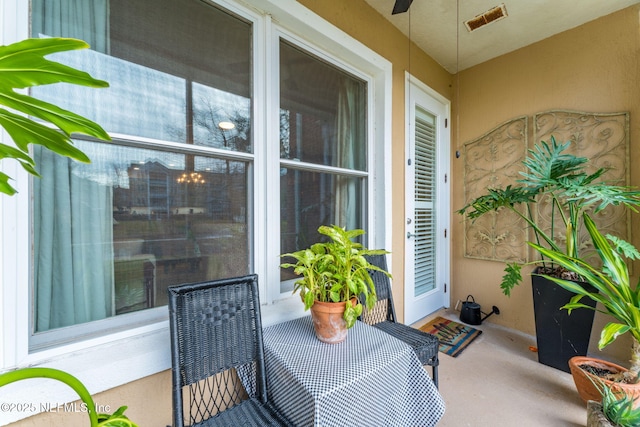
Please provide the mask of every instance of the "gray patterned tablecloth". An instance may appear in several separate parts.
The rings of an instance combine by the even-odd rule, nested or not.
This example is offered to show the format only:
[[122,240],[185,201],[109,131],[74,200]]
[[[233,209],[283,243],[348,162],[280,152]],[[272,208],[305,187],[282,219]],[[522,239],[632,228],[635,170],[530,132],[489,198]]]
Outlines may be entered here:
[[434,426],[444,413],[445,405],[433,383],[411,348],[403,342],[375,328],[359,322],[349,331],[345,342],[338,344],[324,344],[315,337],[311,318],[308,316],[265,328],[264,333],[265,356],[270,400],[297,426],[398,426],[405,427]]

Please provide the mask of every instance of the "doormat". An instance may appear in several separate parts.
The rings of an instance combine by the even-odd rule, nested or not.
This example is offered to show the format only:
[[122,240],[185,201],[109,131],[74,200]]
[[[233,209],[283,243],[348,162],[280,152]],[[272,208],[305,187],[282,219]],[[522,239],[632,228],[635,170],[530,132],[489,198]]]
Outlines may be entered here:
[[440,342],[439,351],[453,357],[456,357],[483,332],[482,331],[466,325],[441,317],[437,317],[432,320],[419,329],[423,331],[437,336]]

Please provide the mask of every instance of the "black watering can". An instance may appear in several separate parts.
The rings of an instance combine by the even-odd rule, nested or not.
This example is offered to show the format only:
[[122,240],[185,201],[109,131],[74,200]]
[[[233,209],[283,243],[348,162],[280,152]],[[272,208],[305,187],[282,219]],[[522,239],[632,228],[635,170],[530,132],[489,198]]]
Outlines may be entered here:
[[493,314],[500,314],[498,307],[494,306],[492,307],[492,311],[483,318],[482,317],[481,306],[477,303],[472,295],[468,295],[466,301],[462,303],[462,308],[460,314],[460,320],[465,323],[472,325],[479,325],[488,317]]

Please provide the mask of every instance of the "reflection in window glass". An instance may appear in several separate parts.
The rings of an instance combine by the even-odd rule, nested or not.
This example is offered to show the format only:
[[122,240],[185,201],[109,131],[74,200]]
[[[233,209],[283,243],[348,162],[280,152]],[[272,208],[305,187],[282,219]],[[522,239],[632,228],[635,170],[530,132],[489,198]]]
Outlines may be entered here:
[[[283,168],[281,172],[280,194],[281,200],[281,249],[283,253],[291,252],[307,247],[316,242],[327,238],[317,232],[318,225],[348,224],[348,228],[363,228],[363,196],[365,179],[324,173],[316,173]],[[293,278],[290,270],[281,270],[282,280],[287,280]],[[284,288],[280,291],[284,292],[289,288]]]
[[251,152],[250,127],[250,99],[201,85],[193,84],[193,118],[194,140],[195,144],[244,152]]
[[39,332],[166,304],[166,288],[172,284],[227,277],[249,273],[247,210],[249,170],[247,163],[157,151],[77,141],[78,146],[92,159],[92,164],[82,164],[57,156],[46,150],[38,150],[37,160],[42,166],[42,179],[35,180],[35,296],[37,317],[35,328]]
[[285,42],[280,42],[280,49],[280,88],[281,122],[281,159],[294,159],[314,164],[361,170],[366,171],[366,83],[315,57],[296,48]]
[[[168,141],[222,147],[226,137],[230,149],[245,151],[250,147],[251,61],[251,24],[198,0],[93,0],[78,8],[70,0],[32,0],[33,37],[63,36],[79,38],[88,42],[92,49],[55,54],[50,58],[88,72],[94,77],[108,81],[111,87],[99,90],[67,85],[53,85],[34,88],[32,94],[96,121],[109,132]],[[218,126],[221,121],[230,121],[235,128],[222,134]]]

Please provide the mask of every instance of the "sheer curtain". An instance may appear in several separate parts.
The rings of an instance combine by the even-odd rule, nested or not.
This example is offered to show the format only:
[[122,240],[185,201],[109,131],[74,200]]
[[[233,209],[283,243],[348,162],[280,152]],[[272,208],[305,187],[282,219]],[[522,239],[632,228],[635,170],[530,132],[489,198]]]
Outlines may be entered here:
[[33,37],[45,36],[54,37],[69,37],[81,39],[90,44],[92,50],[104,53],[109,53],[109,0],[32,0],[32,11]]
[[[337,165],[343,168],[356,169],[357,142],[360,132],[360,128],[363,112],[358,111],[360,91],[358,82],[352,78],[344,76],[341,79],[340,90],[338,98],[337,121],[336,128],[337,138],[335,146],[337,153]],[[358,200],[356,200],[358,192],[356,187],[359,180],[349,177],[334,175],[335,211],[335,224],[350,229],[356,228],[358,222],[357,213]]]
[[[38,332],[104,318],[113,315],[113,255],[112,192],[110,183],[97,180],[98,174],[81,173],[75,162],[39,147],[33,151],[42,178],[34,179],[34,270],[35,330]],[[33,0],[32,5],[34,36],[58,36],[79,38],[88,42],[95,51],[108,52],[108,0]]]

